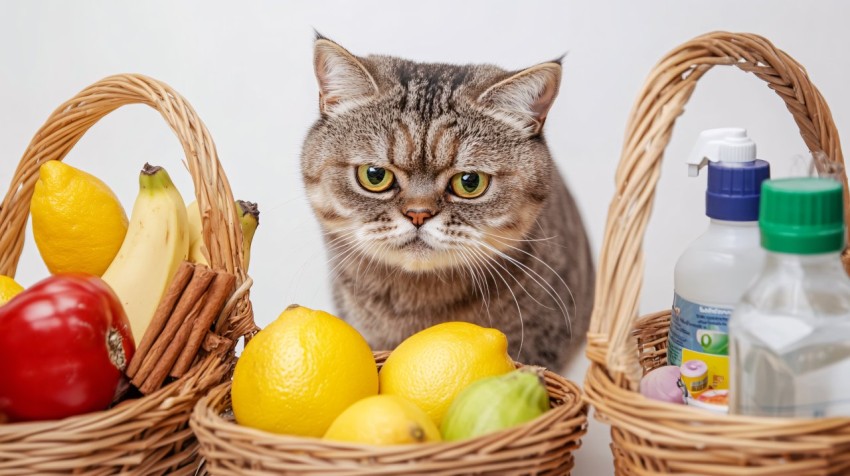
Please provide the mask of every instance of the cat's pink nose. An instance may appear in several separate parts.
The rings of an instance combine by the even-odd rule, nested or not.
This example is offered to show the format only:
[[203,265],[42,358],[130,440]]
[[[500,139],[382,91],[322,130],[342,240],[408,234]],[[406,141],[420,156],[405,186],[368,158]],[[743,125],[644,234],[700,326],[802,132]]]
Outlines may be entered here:
[[423,225],[425,221],[434,216],[433,212],[431,210],[423,209],[410,209],[405,212],[405,214],[417,228]]

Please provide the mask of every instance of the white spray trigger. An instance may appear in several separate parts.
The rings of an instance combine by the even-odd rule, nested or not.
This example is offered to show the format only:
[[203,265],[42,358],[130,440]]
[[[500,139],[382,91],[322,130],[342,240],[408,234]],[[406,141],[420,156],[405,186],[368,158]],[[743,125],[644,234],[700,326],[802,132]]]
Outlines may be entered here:
[[700,169],[710,161],[715,162],[733,162],[742,163],[756,160],[756,144],[748,137],[745,128],[719,128],[702,131],[687,161],[688,167],[688,175],[694,177],[698,175]]

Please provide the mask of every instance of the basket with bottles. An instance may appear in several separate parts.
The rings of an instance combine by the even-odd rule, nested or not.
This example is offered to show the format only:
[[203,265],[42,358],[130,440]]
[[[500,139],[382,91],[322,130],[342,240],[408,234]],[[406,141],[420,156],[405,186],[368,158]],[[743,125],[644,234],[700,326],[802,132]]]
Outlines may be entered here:
[[[236,340],[256,332],[248,292],[251,282],[246,273],[247,235],[254,231],[256,213],[251,204],[235,202],[208,130],[185,99],[163,82],[140,75],[126,74],[102,78],[60,106],[37,132],[20,160],[0,209],[0,267],[4,292],[0,315],[2,339],[0,362],[0,474],[195,474],[199,464],[198,444],[187,422],[195,402],[210,389],[231,377]],[[139,190],[129,218],[113,191],[99,178],[62,161],[87,130],[118,107],[141,103],[158,111],[181,143],[197,201],[188,207],[163,166],[145,165],[139,174]],[[30,217],[37,248],[51,275],[24,289],[14,282]],[[176,172],[180,163],[164,165]]]
[[[847,190],[840,144],[829,108],[800,63],[758,35],[713,32],[686,42],[665,56],[651,73],[633,109],[616,178],[616,194],[611,204],[600,261],[587,355],[593,361],[585,379],[586,397],[600,420],[611,425],[612,449],[617,475],[693,474],[716,475],[740,474],[837,475],[850,473],[850,433],[847,334],[850,324],[850,286],[842,264],[846,240]],[[708,130],[699,140],[692,163],[694,172],[710,159],[706,211],[712,222],[708,231],[687,250],[677,263],[673,309],[637,318],[644,262],[641,248],[664,152],[674,125],[701,77],[716,65],[734,66],[766,82],[784,101],[814,157],[819,178],[768,179],[767,165],[755,159],[755,147],[742,129]],[[698,270],[703,278],[701,287],[688,282],[687,270]]]
[[428,475],[505,474],[569,475],[587,423],[586,409],[577,385],[543,368],[516,364],[507,353],[507,337],[498,330],[457,321],[434,325],[406,338],[391,352],[373,352],[358,331],[342,320],[323,311],[292,305],[251,339],[237,362],[232,381],[218,386],[197,403],[190,423],[200,442],[206,471],[216,475],[267,474]]

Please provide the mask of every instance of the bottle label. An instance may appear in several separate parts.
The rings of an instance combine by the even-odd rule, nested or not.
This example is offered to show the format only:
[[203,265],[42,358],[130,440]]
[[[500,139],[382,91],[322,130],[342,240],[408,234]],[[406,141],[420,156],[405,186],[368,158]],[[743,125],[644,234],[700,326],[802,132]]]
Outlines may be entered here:
[[728,346],[728,321],[732,311],[731,307],[705,305],[689,301],[674,293],[671,323],[668,340],[668,364],[679,366],[690,361],[700,361],[708,367],[707,378],[708,388],[716,390],[728,389],[729,381]]

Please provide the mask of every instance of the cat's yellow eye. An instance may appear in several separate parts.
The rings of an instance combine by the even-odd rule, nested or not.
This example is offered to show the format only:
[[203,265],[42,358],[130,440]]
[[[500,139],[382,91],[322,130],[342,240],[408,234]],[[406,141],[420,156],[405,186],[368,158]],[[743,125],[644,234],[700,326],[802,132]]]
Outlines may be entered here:
[[472,199],[481,196],[488,188],[490,180],[490,175],[479,172],[461,172],[453,176],[450,181],[450,187],[452,192],[456,195],[462,198]]
[[384,168],[371,165],[362,165],[357,168],[357,179],[361,186],[367,190],[373,192],[383,192],[390,188],[394,182],[394,174],[390,171]]

